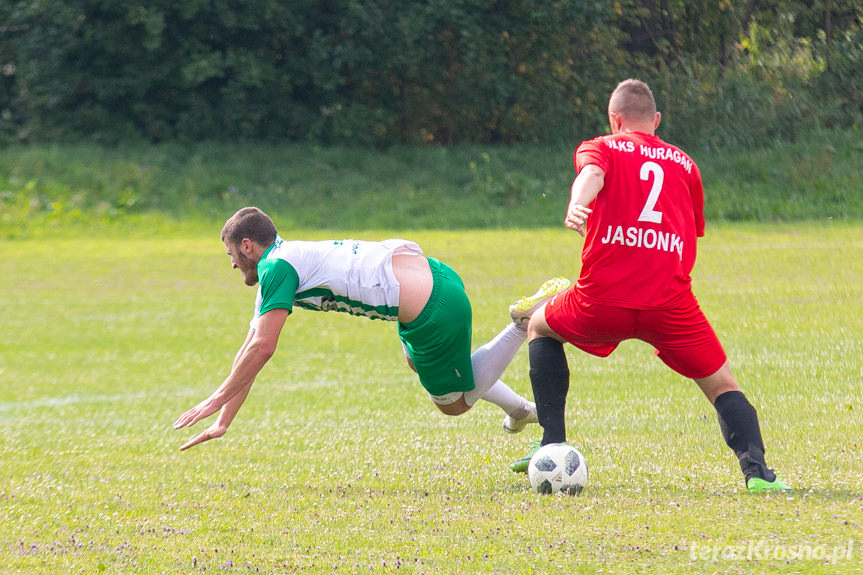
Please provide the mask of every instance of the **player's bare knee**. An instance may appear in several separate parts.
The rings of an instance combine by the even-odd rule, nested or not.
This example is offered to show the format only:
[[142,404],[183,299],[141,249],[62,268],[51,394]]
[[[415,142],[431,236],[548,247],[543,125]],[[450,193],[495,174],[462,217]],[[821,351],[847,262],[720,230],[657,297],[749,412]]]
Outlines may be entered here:
[[466,403],[463,392],[454,392],[442,395],[429,395],[432,401],[442,413],[452,416],[457,416],[462,414],[469,410],[471,406]]
[[726,361],[715,373],[705,378],[699,378],[694,380],[700,388],[709,401],[713,403],[718,396],[729,391],[740,391],[740,387],[732,373],[728,362]]
[[540,332],[539,326],[541,322],[533,320],[538,315],[534,313],[534,316],[529,320],[527,328],[528,340],[535,339],[542,336]]
[[528,324],[527,331],[527,339],[531,340],[543,337],[550,337],[558,340],[559,341],[563,341],[561,337],[552,330],[548,325],[544,316],[544,307],[537,312],[533,314]]
[[464,413],[470,409],[470,406],[465,405],[463,406],[453,404],[446,406],[437,405],[439,410],[446,415],[451,416],[458,416]]

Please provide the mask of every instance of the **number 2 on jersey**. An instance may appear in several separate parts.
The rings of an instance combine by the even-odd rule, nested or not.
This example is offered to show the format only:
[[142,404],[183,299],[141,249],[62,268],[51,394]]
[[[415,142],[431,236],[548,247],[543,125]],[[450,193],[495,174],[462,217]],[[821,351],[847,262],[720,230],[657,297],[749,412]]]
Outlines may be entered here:
[[646,202],[637,221],[645,221],[660,224],[662,220],[662,212],[654,209],[660,194],[664,179],[664,173],[662,168],[659,164],[649,161],[643,164],[640,170],[640,180],[647,182],[652,172],[653,176],[653,182]]

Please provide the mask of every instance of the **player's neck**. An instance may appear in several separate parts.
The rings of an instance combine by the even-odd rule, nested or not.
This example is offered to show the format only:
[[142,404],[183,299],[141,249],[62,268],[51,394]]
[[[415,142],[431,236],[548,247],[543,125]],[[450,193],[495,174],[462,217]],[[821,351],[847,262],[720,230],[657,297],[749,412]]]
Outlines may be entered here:
[[622,127],[618,132],[620,134],[624,134],[637,133],[649,135],[653,136],[655,133],[653,129],[649,127],[645,126],[630,126],[626,127]]

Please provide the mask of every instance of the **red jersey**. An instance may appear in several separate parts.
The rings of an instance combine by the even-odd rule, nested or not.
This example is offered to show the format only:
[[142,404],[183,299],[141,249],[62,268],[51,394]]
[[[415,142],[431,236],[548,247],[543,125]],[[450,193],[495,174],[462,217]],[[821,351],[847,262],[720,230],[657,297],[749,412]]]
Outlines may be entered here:
[[593,211],[587,220],[581,272],[576,286],[586,301],[634,309],[657,309],[691,289],[691,273],[696,257],[696,238],[704,235],[703,188],[699,169],[688,155],[656,136],[640,133],[625,133],[599,137],[582,143],[575,152],[576,173],[591,163],[604,171],[604,186],[590,206]]

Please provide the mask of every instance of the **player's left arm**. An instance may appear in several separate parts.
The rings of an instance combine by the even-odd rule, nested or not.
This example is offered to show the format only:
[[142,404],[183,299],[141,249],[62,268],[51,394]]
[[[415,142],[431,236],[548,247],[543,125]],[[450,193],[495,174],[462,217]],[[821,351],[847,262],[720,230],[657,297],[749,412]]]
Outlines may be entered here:
[[255,334],[256,329],[251,328],[248,333],[242,345],[238,351],[235,355],[232,365],[231,369],[233,370],[244,354],[246,349],[252,340]]
[[188,427],[222,409],[220,416],[210,428],[186,444],[180,449],[186,449],[201,442],[224,434],[246,397],[258,373],[275,352],[283,325],[290,312],[283,308],[275,308],[265,313],[259,318],[256,330],[244,345],[241,357],[235,361],[230,374],[213,394],[180,416],[174,424],[175,429]]

